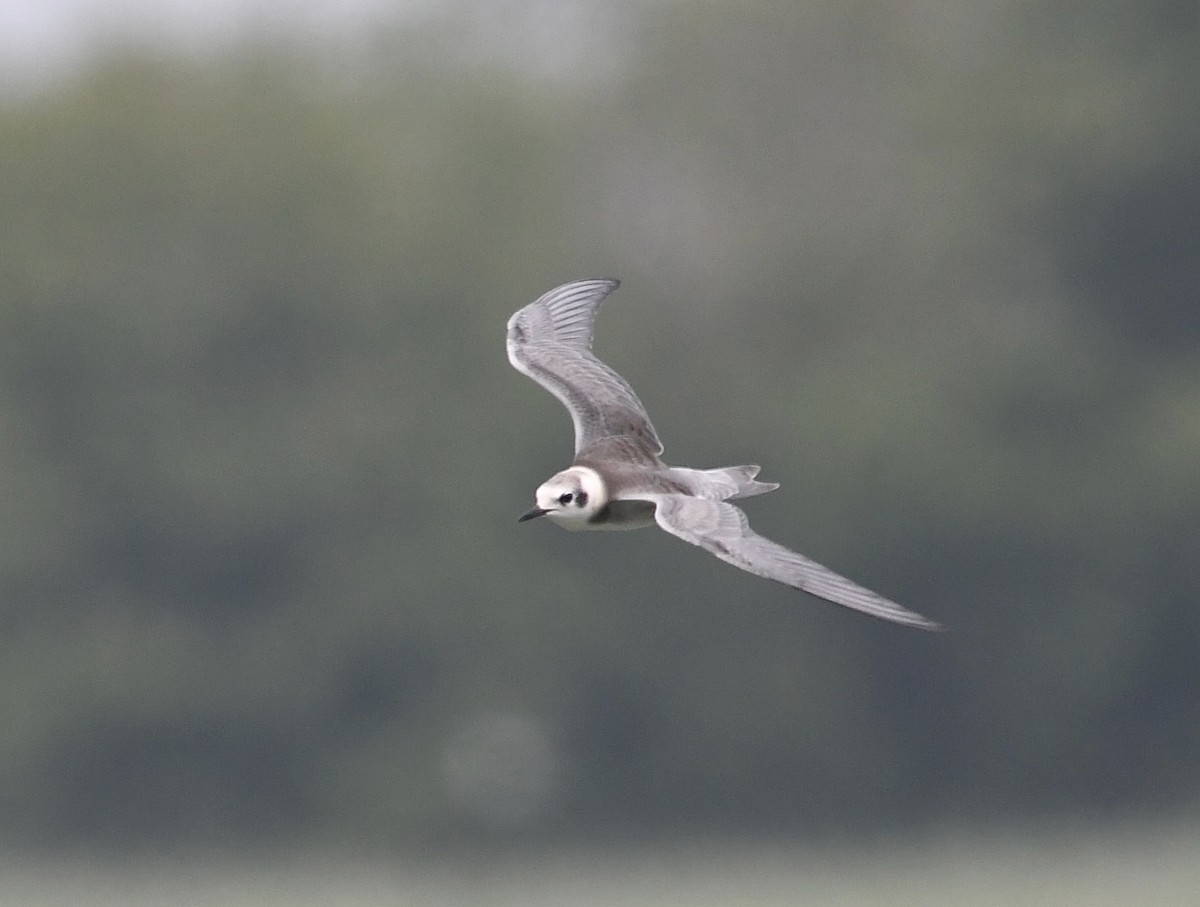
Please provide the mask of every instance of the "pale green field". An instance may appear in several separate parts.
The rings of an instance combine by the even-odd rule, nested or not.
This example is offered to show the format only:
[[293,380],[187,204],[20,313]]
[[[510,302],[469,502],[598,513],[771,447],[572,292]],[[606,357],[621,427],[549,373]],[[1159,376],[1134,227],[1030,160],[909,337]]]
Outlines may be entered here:
[[613,905],[819,905],[863,907],[909,905],[1101,907],[1200,905],[1200,826],[1152,830],[1125,828],[1110,833],[966,834],[923,843],[835,854],[775,845],[754,848],[707,845],[686,849],[659,846],[635,855],[562,854],[530,860],[485,861],[455,866],[388,865],[383,863],[334,863],[318,857],[277,860],[264,867],[213,862],[207,865],[168,862],[121,868],[79,864],[7,864],[0,875],[0,903],[34,907],[61,905],[96,907],[314,907],[384,905],[510,905],[514,907]]

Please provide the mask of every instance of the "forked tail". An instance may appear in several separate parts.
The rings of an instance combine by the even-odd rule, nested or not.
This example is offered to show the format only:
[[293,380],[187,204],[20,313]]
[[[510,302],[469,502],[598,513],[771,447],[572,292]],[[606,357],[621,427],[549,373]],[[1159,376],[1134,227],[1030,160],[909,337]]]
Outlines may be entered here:
[[695,492],[698,496],[721,500],[734,499],[748,497],[772,491],[778,488],[779,484],[756,481],[755,476],[760,472],[760,467],[756,465],[739,466],[702,470],[675,467],[674,472],[687,474],[695,488]]
[[760,466],[754,465],[727,467],[714,471],[722,473],[729,479],[736,483],[737,489],[729,498],[744,498],[769,492],[778,489],[780,484],[772,482],[760,482],[755,479],[760,470]]

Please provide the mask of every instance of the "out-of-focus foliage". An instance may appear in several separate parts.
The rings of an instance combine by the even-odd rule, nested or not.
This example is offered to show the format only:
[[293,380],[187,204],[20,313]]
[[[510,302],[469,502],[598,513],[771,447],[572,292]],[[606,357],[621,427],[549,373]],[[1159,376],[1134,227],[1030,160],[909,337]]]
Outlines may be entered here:
[[[0,551],[0,808],[4,843],[206,844],[269,840],[402,843],[660,830],[852,829],[918,819],[1196,804],[1200,796],[1200,588],[1193,549],[1200,532],[1200,188],[1196,181],[1200,64],[1196,13],[1178,4],[1097,4],[1066,22],[1033,4],[871,6],[683,3],[616,18],[622,60],[563,80],[466,53],[449,19],[386,38],[349,73],[251,49],[220,63],[121,60],[4,110],[0,130],[0,486],[6,494]],[[536,485],[570,457],[569,421],[556,402],[507,366],[502,329],[510,312],[562,279],[608,274],[626,279],[602,316],[596,350],[639,387],[676,463],[698,465],[760,461],[784,489],[749,506],[757,527],[954,628],[937,637],[875,623],[748,577],[656,533],[575,536],[513,522]]]

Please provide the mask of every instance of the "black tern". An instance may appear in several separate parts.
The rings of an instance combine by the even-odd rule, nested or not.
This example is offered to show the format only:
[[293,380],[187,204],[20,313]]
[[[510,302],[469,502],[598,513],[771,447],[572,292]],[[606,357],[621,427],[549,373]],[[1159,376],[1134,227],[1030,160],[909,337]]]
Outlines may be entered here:
[[928,630],[939,630],[941,626],[752,531],[743,510],[727,502],[775,490],[779,485],[757,481],[758,466],[738,466],[704,470],[669,466],[662,461],[663,446],[644,407],[628,383],[591,353],[594,319],[600,305],[620,284],[611,278],[574,281],[553,289],[513,315],[507,325],[507,353],[513,366],[551,392],[568,409],[575,429],[575,457],[570,467],[554,475],[535,491],[536,506],[520,517],[521,521],[545,516],[564,528],[574,530],[634,529],[654,525],[745,571],[881,619]]

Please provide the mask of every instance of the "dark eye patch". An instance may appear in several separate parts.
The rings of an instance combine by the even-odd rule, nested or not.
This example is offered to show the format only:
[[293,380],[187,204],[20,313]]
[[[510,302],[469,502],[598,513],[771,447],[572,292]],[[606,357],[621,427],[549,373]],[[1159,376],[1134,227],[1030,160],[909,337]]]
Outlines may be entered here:
[[564,505],[568,504],[572,501],[573,497],[572,493],[564,493],[559,496],[558,500],[560,504]]
[[575,500],[577,504],[582,507],[587,504],[588,496],[585,492],[581,491],[577,493]]

